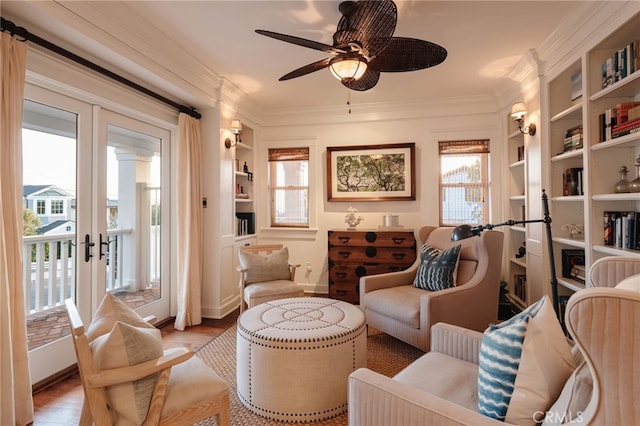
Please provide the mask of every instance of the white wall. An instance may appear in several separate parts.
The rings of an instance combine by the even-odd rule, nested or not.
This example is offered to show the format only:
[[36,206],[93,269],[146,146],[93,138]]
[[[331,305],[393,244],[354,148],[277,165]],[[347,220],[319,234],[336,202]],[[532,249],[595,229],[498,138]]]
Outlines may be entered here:
[[[417,230],[424,225],[438,225],[439,216],[438,195],[439,172],[438,140],[490,139],[491,222],[501,219],[502,156],[504,142],[497,113],[486,108],[484,112],[444,117],[431,113],[431,117],[393,118],[378,118],[374,120],[360,117],[349,117],[345,109],[343,121],[300,125],[280,125],[264,127],[257,143],[257,157],[256,184],[258,188],[259,240],[263,242],[277,240],[289,246],[291,261],[304,265],[297,273],[296,281],[307,286],[306,291],[327,292],[327,231],[334,228],[345,229],[344,217],[348,207],[354,207],[366,218],[357,229],[373,229],[382,224],[382,215],[386,213],[398,214],[404,228]],[[396,202],[328,202],[326,188],[326,146],[348,146],[393,143],[416,142],[416,200]],[[296,145],[311,147],[310,159],[311,211],[312,228],[317,228],[317,232],[279,232],[268,229],[266,213],[269,207],[267,184],[267,148]],[[312,273],[306,273],[306,266],[309,261],[312,266]]]

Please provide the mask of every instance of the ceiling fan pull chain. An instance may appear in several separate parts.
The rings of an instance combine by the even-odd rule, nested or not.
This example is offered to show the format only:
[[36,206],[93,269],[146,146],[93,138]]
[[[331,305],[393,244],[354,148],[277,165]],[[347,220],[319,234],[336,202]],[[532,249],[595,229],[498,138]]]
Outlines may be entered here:
[[351,114],[351,90],[347,88],[347,98],[348,114]]

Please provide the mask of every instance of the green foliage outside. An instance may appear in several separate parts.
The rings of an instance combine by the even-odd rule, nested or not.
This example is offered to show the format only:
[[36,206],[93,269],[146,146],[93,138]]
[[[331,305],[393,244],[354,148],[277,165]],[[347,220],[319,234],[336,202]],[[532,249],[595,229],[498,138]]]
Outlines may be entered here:
[[338,156],[336,161],[337,189],[338,192],[392,192],[405,190],[405,154],[385,154],[383,155],[366,155]]
[[29,236],[36,235],[36,230],[42,226],[41,221],[33,211],[27,208],[23,208],[23,236]]

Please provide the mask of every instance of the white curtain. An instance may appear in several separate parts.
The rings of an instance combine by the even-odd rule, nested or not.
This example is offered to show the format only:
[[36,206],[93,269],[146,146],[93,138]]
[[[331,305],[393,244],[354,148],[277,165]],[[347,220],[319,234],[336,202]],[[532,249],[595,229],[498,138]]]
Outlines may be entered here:
[[174,326],[177,330],[184,330],[185,326],[190,326],[200,324],[202,320],[201,307],[203,250],[203,229],[201,161],[202,156],[201,147],[201,134],[198,120],[181,112],[179,116],[179,130],[177,152],[176,195],[177,209],[177,226],[178,310]]
[[23,287],[22,258],[22,137],[22,112],[25,81],[26,51],[26,44],[3,32],[1,38],[0,66],[1,70],[0,107],[0,299],[0,402],[1,424],[6,425],[26,425],[33,421],[33,405],[29,372]]

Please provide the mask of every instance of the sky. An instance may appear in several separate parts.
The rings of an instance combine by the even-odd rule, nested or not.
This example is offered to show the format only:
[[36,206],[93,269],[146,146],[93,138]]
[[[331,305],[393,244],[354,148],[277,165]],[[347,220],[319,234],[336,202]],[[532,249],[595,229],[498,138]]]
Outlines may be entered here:
[[[23,129],[23,185],[54,185],[74,195],[76,194],[76,143],[74,139],[27,129]],[[117,199],[118,183],[117,162],[113,147],[107,147],[107,198],[112,199]],[[158,170],[158,158],[154,157],[152,164],[152,175],[159,176]],[[89,169],[82,167],[81,171],[91,171]]]

